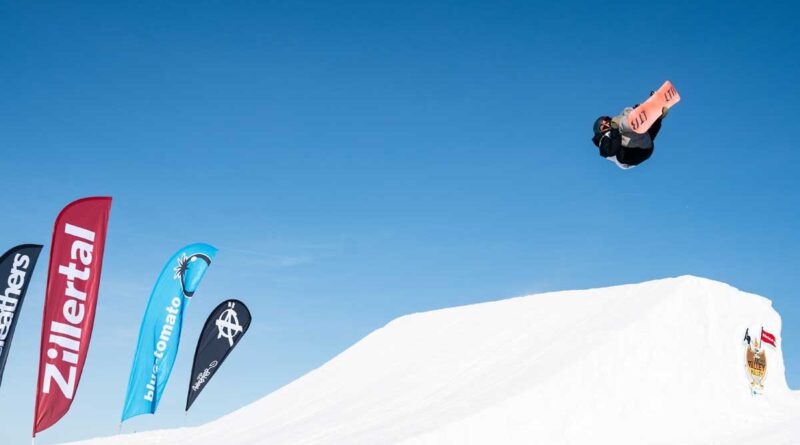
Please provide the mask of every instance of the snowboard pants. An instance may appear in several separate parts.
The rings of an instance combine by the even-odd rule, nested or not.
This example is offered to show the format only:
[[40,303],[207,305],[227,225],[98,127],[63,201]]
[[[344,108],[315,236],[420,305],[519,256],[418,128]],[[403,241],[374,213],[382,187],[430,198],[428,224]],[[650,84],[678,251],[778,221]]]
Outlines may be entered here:
[[659,118],[659,119],[655,121],[651,127],[649,128],[647,132],[652,140],[654,141],[661,128],[662,124],[662,118]]

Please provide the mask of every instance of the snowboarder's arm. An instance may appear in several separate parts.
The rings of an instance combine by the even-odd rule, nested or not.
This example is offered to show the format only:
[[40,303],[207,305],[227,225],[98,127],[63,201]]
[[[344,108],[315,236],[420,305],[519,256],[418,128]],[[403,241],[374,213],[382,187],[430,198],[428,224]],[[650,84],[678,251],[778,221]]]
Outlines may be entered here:
[[602,136],[599,142],[598,146],[600,153],[600,155],[606,158],[615,156],[621,151],[621,138],[618,130],[612,128],[607,134]]

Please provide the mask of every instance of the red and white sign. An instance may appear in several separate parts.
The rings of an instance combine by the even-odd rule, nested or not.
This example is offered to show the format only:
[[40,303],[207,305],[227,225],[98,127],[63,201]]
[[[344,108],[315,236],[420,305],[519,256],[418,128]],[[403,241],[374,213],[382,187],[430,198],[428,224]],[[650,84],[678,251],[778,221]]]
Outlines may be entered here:
[[111,203],[111,197],[93,197],[75,201],[63,209],[56,220],[51,248],[44,310],[33,434],[43,431],[59,421],[69,410],[76,393],[87,354],[94,322],[106,235]]

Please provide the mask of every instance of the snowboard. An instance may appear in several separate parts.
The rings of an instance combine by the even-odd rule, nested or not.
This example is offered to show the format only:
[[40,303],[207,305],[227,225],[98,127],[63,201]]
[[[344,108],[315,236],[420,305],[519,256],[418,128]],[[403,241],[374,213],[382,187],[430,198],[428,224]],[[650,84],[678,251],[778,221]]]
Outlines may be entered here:
[[680,96],[670,81],[667,81],[643,103],[633,110],[629,115],[629,123],[634,132],[644,134],[662,114],[662,107],[670,108],[680,101]]

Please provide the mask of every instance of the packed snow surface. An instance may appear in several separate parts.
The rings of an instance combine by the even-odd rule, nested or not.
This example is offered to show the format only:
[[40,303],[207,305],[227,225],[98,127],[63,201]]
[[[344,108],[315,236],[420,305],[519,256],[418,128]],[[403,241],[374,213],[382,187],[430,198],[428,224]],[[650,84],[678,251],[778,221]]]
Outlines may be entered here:
[[[318,369],[250,405],[203,426],[117,436],[86,441],[82,445],[190,445],[247,444],[292,445],[330,444],[409,445],[455,444],[699,444],[800,444],[800,395],[787,387],[780,339],[781,319],[768,300],[715,281],[688,276],[600,289],[548,293],[409,315],[395,320],[371,334]],[[766,347],[768,373],[762,395],[752,395],[745,364],[744,331],[759,339],[761,327],[777,336],[777,348]]]

